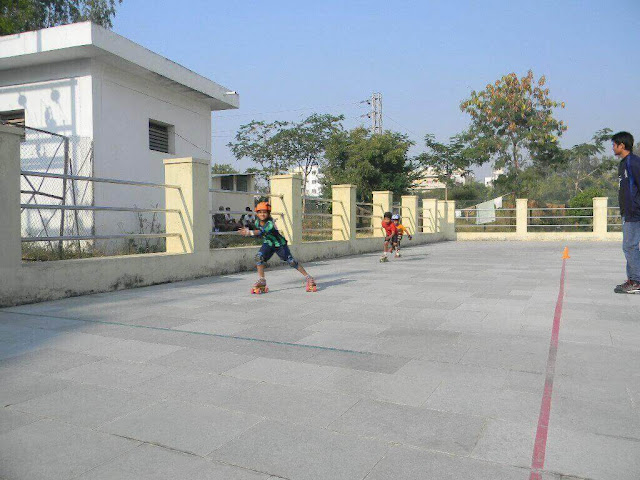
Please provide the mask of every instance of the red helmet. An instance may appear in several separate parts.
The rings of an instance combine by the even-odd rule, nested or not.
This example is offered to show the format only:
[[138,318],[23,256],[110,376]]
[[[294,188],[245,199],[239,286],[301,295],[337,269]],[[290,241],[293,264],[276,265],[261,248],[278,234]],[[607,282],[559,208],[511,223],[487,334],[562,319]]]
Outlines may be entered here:
[[267,202],[261,202],[257,204],[255,208],[255,212],[264,211],[271,212],[271,205]]

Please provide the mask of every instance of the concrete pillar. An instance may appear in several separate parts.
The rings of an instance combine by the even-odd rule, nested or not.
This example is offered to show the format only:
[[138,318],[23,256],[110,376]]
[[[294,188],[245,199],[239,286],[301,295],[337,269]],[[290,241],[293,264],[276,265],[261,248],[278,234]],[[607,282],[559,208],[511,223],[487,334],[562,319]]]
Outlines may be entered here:
[[355,239],[356,233],[356,186],[348,184],[343,185],[332,185],[332,197],[333,201],[332,211],[334,215],[332,218],[333,240],[350,240]]
[[372,191],[373,199],[373,214],[372,218],[373,234],[374,237],[383,237],[384,235],[381,224],[385,212],[391,212],[393,203],[393,193],[390,191]]
[[182,253],[209,252],[209,247],[211,226],[209,185],[210,171],[210,164],[208,160],[185,157],[187,158],[164,159],[165,177],[165,184],[176,185],[181,189],[165,188],[165,208],[179,210],[181,214],[171,213],[166,213],[166,233],[178,233],[181,237],[167,237],[167,253]]
[[440,204],[443,204],[443,208],[442,225],[439,231],[444,234],[444,237],[448,240],[453,240],[456,238],[455,221],[455,200],[445,200],[447,201],[438,202],[438,208],[440,208]]
[[20,180],[20,140],[23,130],[13,127],[0,125],[0,268],[14,268],[20,266],[22,257],[21,247]]
[[409,230],[410,234],[415,235],[419,229],[419,198],[414,195],[403,195],[401,198],[401,223]]
[[422,199],[423,209],[423,233],[436,233],[438,227],[437,223],[438,207],[438,199]]
[[517,236],[526,236],[528,229],[528,199],[516,199],[516,232]]
[[593,233],[597,236],[606,236],[608,229],[608,197],[593,197]]
[[270,200],[273,212],[281,213],[283,215],[274,215],[278,229],[285,237],[290,244],[300,244],[302,241],[302,216],[303,212],[302,205],[302,179],[300,175],[288,175],[278,175],[270,177],[270,188],[272,196]]

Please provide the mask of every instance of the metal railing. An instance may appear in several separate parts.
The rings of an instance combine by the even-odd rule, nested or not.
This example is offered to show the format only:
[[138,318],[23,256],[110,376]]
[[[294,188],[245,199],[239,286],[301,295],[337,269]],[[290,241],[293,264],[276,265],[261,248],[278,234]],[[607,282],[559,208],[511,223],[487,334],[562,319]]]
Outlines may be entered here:
[[619,207],[607,207],[607,232],[622,232],[622,217]]
[[302,241],[332,240],[334,231],[340,230],[333,227],[333,218],[341,215],[333,213],[333,203],[343,204],[343,201],[326,198],[303,196],[303,206],[304,210],[302,216]]
[[[362,202],[358,202],[356,205],[356,230],[355,234],[356,238],[371,237],[375,230],[373,211],[375,205],[377,204]],[[380,203],[380,208],[383,208]]]
[[455,210],[455,225],[456,231],[475,231],[480,230],[485,231],[489,229],[492,231],[515,231],[516,223],[515,208],[488,208],[480,209],[473,207],[469,207]]
[[[593,207],[542,207],[538,208],[528,208],[527,212],[527,228],[542,229],[548,231],[593,231]],[[534,212],[540,212],[538,215]]]
[[[141,231],[136,233],[130,232],[115,234],[66,235],[62,232],[58,235],[37,235],[21,237],[21,242],[31,244],[41,242],[48,243],[50,250],[54,251],[52,242],[58,242],[57,250],[59,257],[96,256],[90,252],[105,256],[106,252],[97,252],[94,244],[87,245],[80,242],[120,239],[134,240],[139,239],[165,239],[169,237],[181,237],[181,234],[153,231],[160,226],[154,224],[150,232]],[[143,208],[137,207],[84,205],[20,203],[21,211],[30,210],[76,211],[127,212],[140,214],[145,213],[166,213],[182,215],[180,210],[155,207]],[[21,177],[38,177],[99,183],[180,190],[180,186],[165,184],[118,179],[32,171],[28,170],[21,170]],[[64,242],[77,242],[74,250],[65,254],[64,249]],[[135,245],[129,245],[128,253],[147,253]],[[164,250],[164,246],[155,245],[151,250],[155,252]],[[40,259],[46,257],[43,252],[39,252]],[[120,254],[128,252],[115,251]],[[149,250],[149,243],[146,248]]]

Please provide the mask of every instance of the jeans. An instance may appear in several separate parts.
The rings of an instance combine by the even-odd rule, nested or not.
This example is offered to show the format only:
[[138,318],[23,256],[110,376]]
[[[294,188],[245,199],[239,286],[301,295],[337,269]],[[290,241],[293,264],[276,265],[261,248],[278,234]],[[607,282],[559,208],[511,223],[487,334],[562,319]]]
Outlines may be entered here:
[[640,222],[627,222],[625,221],[622,228],[623,232],[623,249],[627,262],[627,278],[636,282],[640,282]]

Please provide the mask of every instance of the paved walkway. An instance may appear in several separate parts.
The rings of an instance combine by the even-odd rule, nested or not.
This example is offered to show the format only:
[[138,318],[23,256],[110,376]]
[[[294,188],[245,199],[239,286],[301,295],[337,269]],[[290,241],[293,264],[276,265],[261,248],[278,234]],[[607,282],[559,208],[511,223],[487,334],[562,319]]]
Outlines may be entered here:
[[[0,310],[0,479],[161,480],[255,480],[271,478],[320,480],[529,479],[540,414],[562,263],[562,245],[550,243],[446,243],[406,249],[404,258],[379,265],[376,254],[309,264],[321,291],[306,294],[296,273],[287,268],[267,271],[271,293],[257,297],[247,294],[256,274],[244,273]],[[576,478],[623,480],[640,478],[640,296],[613,295],[613,286],[624,279],[622,255],[618,244],[571,244],[548,431],[542,475],[545,480]]]

